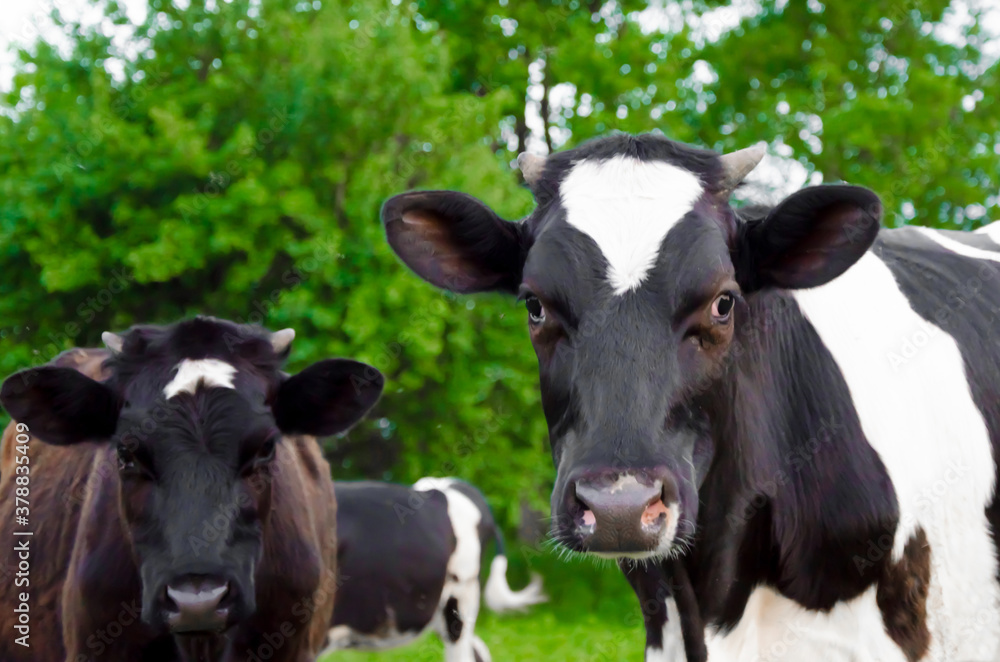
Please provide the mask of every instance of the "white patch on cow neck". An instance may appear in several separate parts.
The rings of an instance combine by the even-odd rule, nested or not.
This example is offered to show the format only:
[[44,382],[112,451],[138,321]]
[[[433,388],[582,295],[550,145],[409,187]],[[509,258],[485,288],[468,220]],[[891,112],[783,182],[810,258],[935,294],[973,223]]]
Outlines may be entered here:
[[689,212],[703,193],[702,183],[694,173],[671,164],[659,161],[642,161],[621,155],[604,161],[585,160],[576,163],[560,185],[561,201],[569,224],[593,239],[608,262],[607,279],[618,296],[638,287],[655,264],[663,240],[671,228]]
[[651,647],[646,649],[645,662],[686,662],[687,658],[685,652],[679,612],[674,598],[668,597],[665,602],[667,621],[662,628],[662,648]]
[[199,386],[211,387],[234,388],[234,376],[237,371],[235,367],[228,363],[217,359],[200,359],[196,360],[184,359],[177,365],[177,372],[164,389],[165,398],[169,399],[183,392],[194,394]]
[[[884,463],[899,502],[900,520],[891,554],[897,559],[918,525],[925,530],[931,551],[931,575],[927,607],[931,644],[928,660],[991,661],[1000,646],[1000,591],[996,581],[997,559],[985,511],[994,494],[995,472],[988,429],[974,402],[958,345],[944,330],[916,314],[887,266],[870,251],[842,276],[822,287],[794,292],[795,300],[836,362],[847,384],[865,436]],[[828,630],[818,629],[821,616],[801,617],[817,625],[815,641],[841,641],[842,650],[865,651],[862,635],[876,637],[866,621],[874,607],[851,607],[829,622]],[[895,360],[901,345],[921,332],[928,339],[904,360]],[[831,653],[792,659],[845,660],[856,658]]]
[[991,240],[1000,245],[1000,221],[995,221],[974,231],[978,234],[986,234]]
[[[939,245],[951,252],[976,259],[1000,262],[1000,253],[970,246],[954,240],[942,233],[929,228],[914,228],[919,232]],[[993,235],[989,235],[991,240],[996,240]]]
[[[852,601],[838,603],[828,612],[807,610],[768,587],[760,586],[753,591],[747,603],[743,616],[737,626],[727,634],[718,633],[711,627],[705,631],[710,662],[757,662],[773,660],[824,662],[907,662],[907,657],[886,633],[881,614],[876,603],[874,586]],[[974,658],[936,657],[928,655],[927,660],[965,660]]]

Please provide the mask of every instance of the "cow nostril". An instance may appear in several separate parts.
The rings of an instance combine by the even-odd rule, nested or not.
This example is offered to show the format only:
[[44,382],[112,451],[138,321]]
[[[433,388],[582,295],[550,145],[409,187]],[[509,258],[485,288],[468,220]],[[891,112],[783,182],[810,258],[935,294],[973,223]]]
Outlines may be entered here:
[[646,529],[659,527],[666,522],[669,512],[667,507],[661,498],[657,498],[655,501],[647,505],[641,516],[641,525]]
[[582,529],[582,533],[591,533],[596,525],[596,517],[590,505],[576,493],[574,488],[573,505],[570,513],[574,524],[578,529]]

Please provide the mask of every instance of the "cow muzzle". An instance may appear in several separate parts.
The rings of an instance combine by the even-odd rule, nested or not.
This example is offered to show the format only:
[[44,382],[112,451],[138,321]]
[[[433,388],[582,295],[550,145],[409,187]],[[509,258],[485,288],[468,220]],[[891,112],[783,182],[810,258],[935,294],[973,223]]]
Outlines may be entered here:
[[187,576],[170,583],[165,588],[162,604],[163,617],[171,632],[176,634],[200,632],[220,632],[228,628],[234,597],[230,582],[219,578],[207,576]]
[[643,471],[615,470],[588,474],[570,483],[567,488],[569,498],[566,505],[572,528],[572,538],[579,542],[582,551],[608,557],[627,556],[641,558],[668,553],[675,534],[679,516],[679,509],[676,485],[668,470]]

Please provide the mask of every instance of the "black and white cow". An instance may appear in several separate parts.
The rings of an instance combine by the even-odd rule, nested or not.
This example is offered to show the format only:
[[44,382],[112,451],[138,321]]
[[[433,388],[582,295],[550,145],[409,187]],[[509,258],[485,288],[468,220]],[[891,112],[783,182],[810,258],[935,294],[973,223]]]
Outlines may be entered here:
[[483,597],[492,611],[522,610],[546,600],[540,577],[535,576],[522,591],[512,591],[506,579],[507,565],[503,537],[481,492],[469,483],[453,478],[427,478],[409,486],[377,482],[340,482],[336,484],[339,575],[337,600],[328,640],[328,650],[352,649],[383,650],[409,644],[431,629],[444,642],[446,662],[491,662],[490,651],[474,631],[480,604],[480,570],[483,551],[492,540],[497,545]]
[[[413,192],[394,197],[382,209],[389,242],[404,262],[432,284],[458,292],[498,291],[519,296],[527,304],[529,333],[539,361],[542,396],[558,476],[551,501],[556,539],[570,549],[619,559],[647,610],[647,660],[666,660],[663,600],[679,572],[690,591],[687,624],[702,622],[711,662],[771,659],[832,661],[994,661],[1000,648],[1000,594],[997,553],[1000,506],[995,493],[1000,422],[1000,338],[995,325],[1000,302],[1000,227],[972,234],[912,227],[880,230],[881,204],[875,193],[854,186],[830,185],[801,189],[773,208],[732,209],[729,194],[764,155],[762,145],[724,156],[653,136],[616,135],[553,156],[518,159],[538,205],[522,223],[506,222],[476,198],[450,191]],[[702,658],[696,628],[686,629],[689,656]]]

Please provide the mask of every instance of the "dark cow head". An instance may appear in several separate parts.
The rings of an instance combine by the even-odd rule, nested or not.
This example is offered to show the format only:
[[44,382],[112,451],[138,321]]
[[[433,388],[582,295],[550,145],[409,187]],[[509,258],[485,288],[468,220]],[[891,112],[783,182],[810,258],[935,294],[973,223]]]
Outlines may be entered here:
[[46,366],[25,370],[6,379],[0,392],[0,401],[14,419],[27,424],[39,440],[60,445],[102,440],[115,446],[119,484],[119,509],[142,581],[142,618],[148,623],[178,633],[221,631],[255,612],[255,570],[261,560],[263,536],[270,515],[272,481],[283,469],[275,463],[284,434],[329,435],[344,431],[362,417],[379,398],[384,380],[379,372],[363,363],[342,359],[323,360],[290,377],[280,371],[295,333],[289,329],[271,334],[262,329],[201,317],[164,327],[138,326],[121,335],[103,334],[112,354],[105,365],[111,377],[98,383],[72,368]]
[[474,197],[451,191],[412,192],[391,198],[382,209],[388,240],[401,259],[428,282],[456,292],[502,291],[525,300],[530,336],[539,361],[543,405],[558,473],[552,500],[555,536],[570,549],[610,556],[652,557],[672,554],[693,533],[698,507],[698,488],[713,460],[715,432],[724,422],[713,421],[707,395],[725,388],[729,360],[747,315],[746,297],[763,288],[806,288],[822,285],[845,271],[868,249],[878,230],[879,200],[871,191],[851,186],[821,186],[798,191],[771,210],[737,213],[728,203],[730,193],[763,156],[762,146],[723,156],[652,136],[619,135],[548,157],[522,157],[519,162],[538,205],[522,223],[507,222]]

